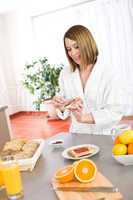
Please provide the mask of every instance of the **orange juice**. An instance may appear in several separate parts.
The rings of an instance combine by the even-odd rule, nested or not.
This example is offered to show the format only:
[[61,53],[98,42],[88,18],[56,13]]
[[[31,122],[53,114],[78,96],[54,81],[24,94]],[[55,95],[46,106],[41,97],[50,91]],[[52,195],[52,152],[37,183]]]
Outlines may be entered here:
[[16,164],[11,165],[3,166],[2,172],[4,181],[4,184],[8,195],[15,195],[21,193],[22,193],[22,185],[20,173],[19,168],[20,167]]
[[2,172],[1,166],[0,168],[0,189],[4,184],[4,182]]

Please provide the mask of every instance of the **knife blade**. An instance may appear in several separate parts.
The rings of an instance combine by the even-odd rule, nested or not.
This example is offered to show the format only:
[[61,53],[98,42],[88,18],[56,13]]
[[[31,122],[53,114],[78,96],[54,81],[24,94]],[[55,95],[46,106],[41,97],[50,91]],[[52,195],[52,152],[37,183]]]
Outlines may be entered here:
[[114,193],[118,192],[118,188],[116,187],[105,187],[101,186],[88,188],[82,187],[65,187],[61,186],[59,187],[55,187],[54,190],[63,191],[70,191],[85,192],[94,192],[109,193]]

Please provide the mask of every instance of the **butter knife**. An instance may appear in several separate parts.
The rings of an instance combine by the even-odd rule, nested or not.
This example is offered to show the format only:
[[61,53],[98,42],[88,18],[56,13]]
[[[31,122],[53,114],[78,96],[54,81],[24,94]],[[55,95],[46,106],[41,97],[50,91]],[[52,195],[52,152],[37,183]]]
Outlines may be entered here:
[[55,187],[54,190],[63,191],[71,191],[86,192],[94,192],[109,193],[115,193],[119,191],[117,187],[102,187],[104,186],[92,187],[88,188],[82,187],[65,187],[61,186],[59,187]]

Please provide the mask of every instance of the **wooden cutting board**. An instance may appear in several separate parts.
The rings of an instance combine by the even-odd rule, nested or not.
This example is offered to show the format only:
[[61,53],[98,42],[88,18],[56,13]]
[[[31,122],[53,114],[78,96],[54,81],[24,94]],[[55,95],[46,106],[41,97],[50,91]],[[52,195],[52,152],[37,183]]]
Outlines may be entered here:
[[[103,200],[123,200],[122,194],[118,192],[116,193],[105,193],[97,192],[99,193],[85,192],[65,191],[61,191],[55,190],[55,191],[57,195],[60,200],[100,200],[100,198],[106,198]],[[60,183],[55,180],[52,181],[53,188],[60,187],[60,186],[67,187],[88,187],[105,186],[112,186],[111,182],[104,176],[99,172],[98,172],[96,176],[95,180],[90,183],[81,183],[77,181],[74,181],[63,184]]]

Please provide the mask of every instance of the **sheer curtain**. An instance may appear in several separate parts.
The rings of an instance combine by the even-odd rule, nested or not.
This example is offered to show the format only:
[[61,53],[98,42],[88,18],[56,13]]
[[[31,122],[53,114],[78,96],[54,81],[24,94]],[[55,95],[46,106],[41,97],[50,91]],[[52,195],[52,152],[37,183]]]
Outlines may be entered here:
[[133,50],[133,36],[132,38],[133,32],[133,1],[131,0],[114,0],[110,1],[108,0],[106,1],[102,1],[99,5],[99,11],[101,11],[104,21],[105,32],[107,36],[108,52],[107,50],[106,59],[108,59],[110,55],[111,62],[111,65],[109,66],[113,67],[116,72],[116,73],[121,74],[121,79],[120,81],[124,82],[125,87],[124,90],[126,97],[127,95],[126,101],[126,105],[129,109],[129,115],[133,113],[133,77],[132,79],[133,73],[133,58],[132,54]]
[[125,88],[125,94],[127,97],[127,106],[129,106],[129,114],[133,113],[133,58],[132,54],[133,50],[133,0],[97,0],[90,2],[82,3],[79,5],[72,6],[71,8],[65,8],[59,11],[49,13],[35,17],[33,17],[33,22],[35,45],[36,51],[36,55],[42,55],[47,56],[52,63],[67,63],[66,58],[64,53],[63,42],[63,36],[66,30],[71,26],[77,24],[81,24],[87,26],[95,37],[100,52],[99,59],[101,65],[106,66],[106,70],[113,70],[120,75],[120,81],[124,82]]
[[31,18],[28,13],[27,13],[22,10],[17,10],[12,12],[8,12],[0,16],[0,82],[1,90],[0,105],[8,105],[8,110],[9,114],[11,114],[24,110],[33,110],[34,108],[32,104],[32,100],[33,98],[23,86],[22,84],[23,76],[23,69],[25,64],[29,59],[31,60],[33,55],[32,50],[33,52],[33,48],[32,43],[33,45],[32,36],[33,36]]

